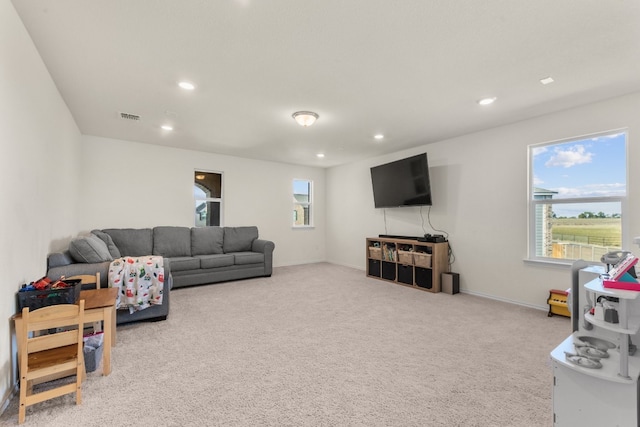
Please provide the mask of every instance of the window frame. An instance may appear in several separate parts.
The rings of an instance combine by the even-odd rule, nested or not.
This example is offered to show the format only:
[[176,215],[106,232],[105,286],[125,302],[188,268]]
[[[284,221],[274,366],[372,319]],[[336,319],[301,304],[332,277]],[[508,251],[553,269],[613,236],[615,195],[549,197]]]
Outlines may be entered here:
[[[207,197],[203,199],[196,197],[195,192],[193,195],[193,209],[195,209],[197,201],[204,201],[205,203],[212,202],[218,202],[220,205],[220,223],[218,226],[224,226],[224,184],[225,182],[224,177],[224,173],[221,171],[216,171],[199,168],[194,170],[194,175],[193,186],[196,186],[196,180],[195,176],[199,173],[203,173],[214,174],[220,175],[220,198],[215,198]],[[194,215],[194,227],[200,228],[205,226],[198,225],[196,221]]]
[[[314,228],[314,213],[313,209],[314,203],[314,184],[313,180],[304,178],[293,178],[291,187],[293,203],[292,228],[297,229]],[[308,202],[301,202],[295,199],[295,185],[297,181],[304,182],[308,184],[309,193]],[[297,212],[296,207],[299,205],[306,206],[308,214],[309,219],[308,224],[296,224],[296,214]]]
[[[627,248],[629,243],[627,238],[629,222],[628,216],[628,200],[630,192],[629,169],[629,128],[621,128],[601,132],[527,145],[527,169],[528,173],[527,186],[527,201],[528,205],[527,214],[527,261],[555,264],[571,265],[576,260],[565,258],[555,258],[536,255],[537,236],[536,211],[537,206],[568,204],[605,203],[620,203],[621,226],[621,248]],[[556,199],[534,199],[534,178],[533,161],[534,157],[533,152],[537,148],[562,144],[574,141],[576,142],[621,133],[625,134],[625,145],[624,149],[625,157],[625,185],[626,190],[624,196],[611,196],[583,197]]]

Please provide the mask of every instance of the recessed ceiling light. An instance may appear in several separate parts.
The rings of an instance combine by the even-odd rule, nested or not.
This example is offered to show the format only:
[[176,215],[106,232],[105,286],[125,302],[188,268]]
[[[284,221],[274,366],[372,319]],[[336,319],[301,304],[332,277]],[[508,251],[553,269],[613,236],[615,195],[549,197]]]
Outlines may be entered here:
[[546,85],[554,82],[554,79],[550,77],[545,77],[547,78],[540,79],[540,83],[543,83],[541,84]]
[[178,83],[179,87],[186,90],[193,90],[195,89],[195,85],[193,83],[186,81],[182,81]]
[[380,140],[384,138],[384,135],[382,134],[378,134],[374,135],[374,137],[375,139]]
[[318,153],[316,156],[319,158],[324,158],[325,156],[326,155],[322,153]]
[[170,125],[163,125],[160,127],[164,130],[168,131],[172,131],[173,129],[174,128]]
[[484,106],[492,104],[498,98],[494,97],[487,97],[489,98],[484,98],[477,101],[478,103],[479,104]]

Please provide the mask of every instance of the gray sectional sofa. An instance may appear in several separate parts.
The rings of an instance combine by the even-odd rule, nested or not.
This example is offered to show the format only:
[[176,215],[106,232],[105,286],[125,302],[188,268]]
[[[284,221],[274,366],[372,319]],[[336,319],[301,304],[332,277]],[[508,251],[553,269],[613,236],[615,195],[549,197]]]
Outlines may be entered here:
[[157,305],[132,313],[127,310],[118,310],[117,317],[118,324],[141,320],[164,320],[169,312],[170,288],[207,284],[254,277],[268,276],[272,274],[273,251],[275,246],[272,241],[259,239],[257,226],[237,227],[201,227],[195,228],[171,226],[161,226],[152,228],[134,229],[129,228],[115,229],[93,230],[89,236],[82,236],[72,240],[68,250],[61,253],[53,253],[48,256],[47,275],[51,280],[81,274],[101,273],[101,286],[107,287],[109,265],[113,259],[128,256],[158,255],[164,257],[165,285],[162,305]]

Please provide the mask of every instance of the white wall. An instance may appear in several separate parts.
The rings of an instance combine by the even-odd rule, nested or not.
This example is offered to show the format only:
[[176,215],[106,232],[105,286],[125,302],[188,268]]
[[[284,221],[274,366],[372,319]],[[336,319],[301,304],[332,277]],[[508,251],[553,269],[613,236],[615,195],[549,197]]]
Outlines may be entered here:
[[0,261],[0,411],[15,381],[15,341],[12,337],[13,324],[9,321],[16,309],[15,294],[21,284],[37,279],[46,273],[46,256],[53,246],[67,242],[76,231],[79,174],[76,167],[79,159],[80,133],[23,25],[9,0],[0,0]]
[[[82,151],[83,169],[81,230],[85,233],[95,228],[150,227],[159,225],[194,226],[193,176],[196,169],[223,172],[223,211],[224,226],[257,225],[260,237],[275,241],[274,266],[325,261],[325,169],[261,161],[90,136],[83,136]],[[292,181],[295,177],[314,180],[315,228],[292,230]]]
[[[365,269],[365,238],[379,234],[420,235],[433,232],[427,223],[427,208],[405,208],[386,209],[386,230],[382,210],[374,209],[369,171],[369,167],[427,151],[429,157],[432,189],[434,199],[430,217],[434,228],[447,231],[456,258],[451,270],[461,274],[461,288],[465,291],[544,308],[551,288],[566,289],[570,284],[569,268],[523,262],[527,254],[527,145],[626,127],[629,131],[629,169],[628,188],[629,192],[628,231],[623,240],[626,249],[639,252],[632,242],[634,236],[640,235],[640,189],[636,184],[640,179],[638,167],[640,160],[640,94],[633,94],[473,134],[424,146],[419,148],[329,169],[327,175],[327,261]],[[421,225],[423,217],[426,225],[424,231]]]

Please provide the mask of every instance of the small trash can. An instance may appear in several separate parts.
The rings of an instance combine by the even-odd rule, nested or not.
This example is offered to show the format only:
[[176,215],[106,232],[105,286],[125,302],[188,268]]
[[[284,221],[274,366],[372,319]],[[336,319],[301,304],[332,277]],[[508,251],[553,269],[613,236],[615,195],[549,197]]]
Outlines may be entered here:
[[104,336],[103,332],[100,332],[88,335],[83,338],[84,342],[84,350],[83,348],[85,368],[87,373],[95,371],[99,365],[103,354],[103,346]]

